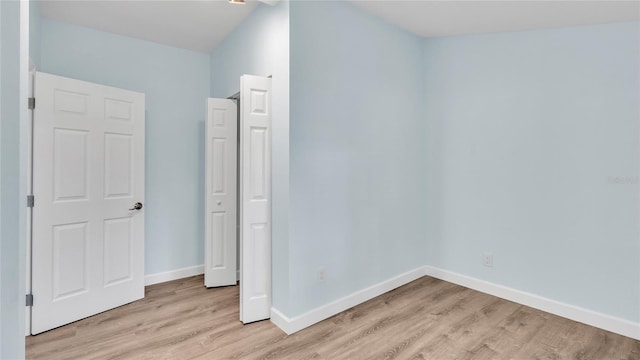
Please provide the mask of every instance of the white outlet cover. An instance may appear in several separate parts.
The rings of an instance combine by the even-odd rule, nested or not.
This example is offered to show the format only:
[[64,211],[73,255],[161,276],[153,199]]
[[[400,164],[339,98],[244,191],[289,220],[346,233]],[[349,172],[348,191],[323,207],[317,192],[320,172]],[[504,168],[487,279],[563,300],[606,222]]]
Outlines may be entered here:
[[493,254],[491,253],[483,253],[483,265],[487,267],[493,267]]
[[324,268],[320,268],[318,271],[318,281],[323,282],[327,281],[326,280],[326,272]]

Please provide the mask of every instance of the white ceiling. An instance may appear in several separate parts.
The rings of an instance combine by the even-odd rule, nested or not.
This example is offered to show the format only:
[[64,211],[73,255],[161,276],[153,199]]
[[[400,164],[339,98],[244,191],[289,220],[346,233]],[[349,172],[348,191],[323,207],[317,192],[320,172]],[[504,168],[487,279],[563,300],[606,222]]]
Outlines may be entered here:
[[[393,24],[424,37],[446,36],[463,34],[511,31],[640,20],[640,1],[613,1],[609,0],[591,1],[488,1],[372,0],[348,0],[353,4]],[[258,6],[257,0],[248,0],[246,5],[229,4],[227,0],[124,0],[39,0],[41,15],[46,18],[196,51],[209,53]],[[260,0],[267,3],[274,0]]]
[[111,0],[91,1],[79,1],[39,0],[41,17],[155,42],[171,46],[209,53],[238,25],[259,5],[256,0],[248,0],[245,5],[229,4],[227,0],[173,1],[140,0],[134,1]]
[[592,1],[578,1],[574,0],[554,1],[436,1],[375,0],[348,0],[353,4],[377,16],[386,21],[423,37],[432,37],[479,33],[501,32],[595,24],[640,20],[640,1],[612,1],[608,0]]

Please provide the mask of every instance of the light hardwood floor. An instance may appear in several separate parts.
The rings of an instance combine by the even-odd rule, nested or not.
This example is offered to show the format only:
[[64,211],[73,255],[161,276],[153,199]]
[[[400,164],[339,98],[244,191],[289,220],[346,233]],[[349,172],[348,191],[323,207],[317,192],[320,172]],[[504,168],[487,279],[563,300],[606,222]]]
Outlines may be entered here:
[[27,359],[336,359],[595,359],[640,359],[640,341],[631,339],[433,278],[424,277],[348,310],[288,337],[268,320],[243,326],[238,319],[238,287],[204,289],[202,275],[147,287],[145,299],[118,308],[38,335],[27,337]]

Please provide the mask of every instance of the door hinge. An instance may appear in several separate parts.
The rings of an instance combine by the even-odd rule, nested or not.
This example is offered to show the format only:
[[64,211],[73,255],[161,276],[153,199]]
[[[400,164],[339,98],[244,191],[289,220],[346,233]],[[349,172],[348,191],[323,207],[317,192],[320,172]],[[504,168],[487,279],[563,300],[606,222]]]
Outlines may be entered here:
[[33,294],[27,294],[26,297],[26,306],[28,307],[32,307],[33,305],[34,299]]
[[32,97],[28,98],[28,109],[31,110],[35,109],[35,97]]
[[34,207],[34,195],[27,195],[27,207],[32,208]]

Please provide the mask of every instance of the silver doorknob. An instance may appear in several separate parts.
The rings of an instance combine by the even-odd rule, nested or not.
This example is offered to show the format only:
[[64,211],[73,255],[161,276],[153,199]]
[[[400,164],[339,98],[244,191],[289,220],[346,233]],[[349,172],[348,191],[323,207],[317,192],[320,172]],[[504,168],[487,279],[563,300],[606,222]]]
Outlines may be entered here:
[[218,200],[217,202],[217,206],[218,204],[219,206],[222,205],[222,201],[220,200]]
[[139,210],[143,207],[142,203],[138,202],[134,204],[133,208],[129,209],[130,210]]

